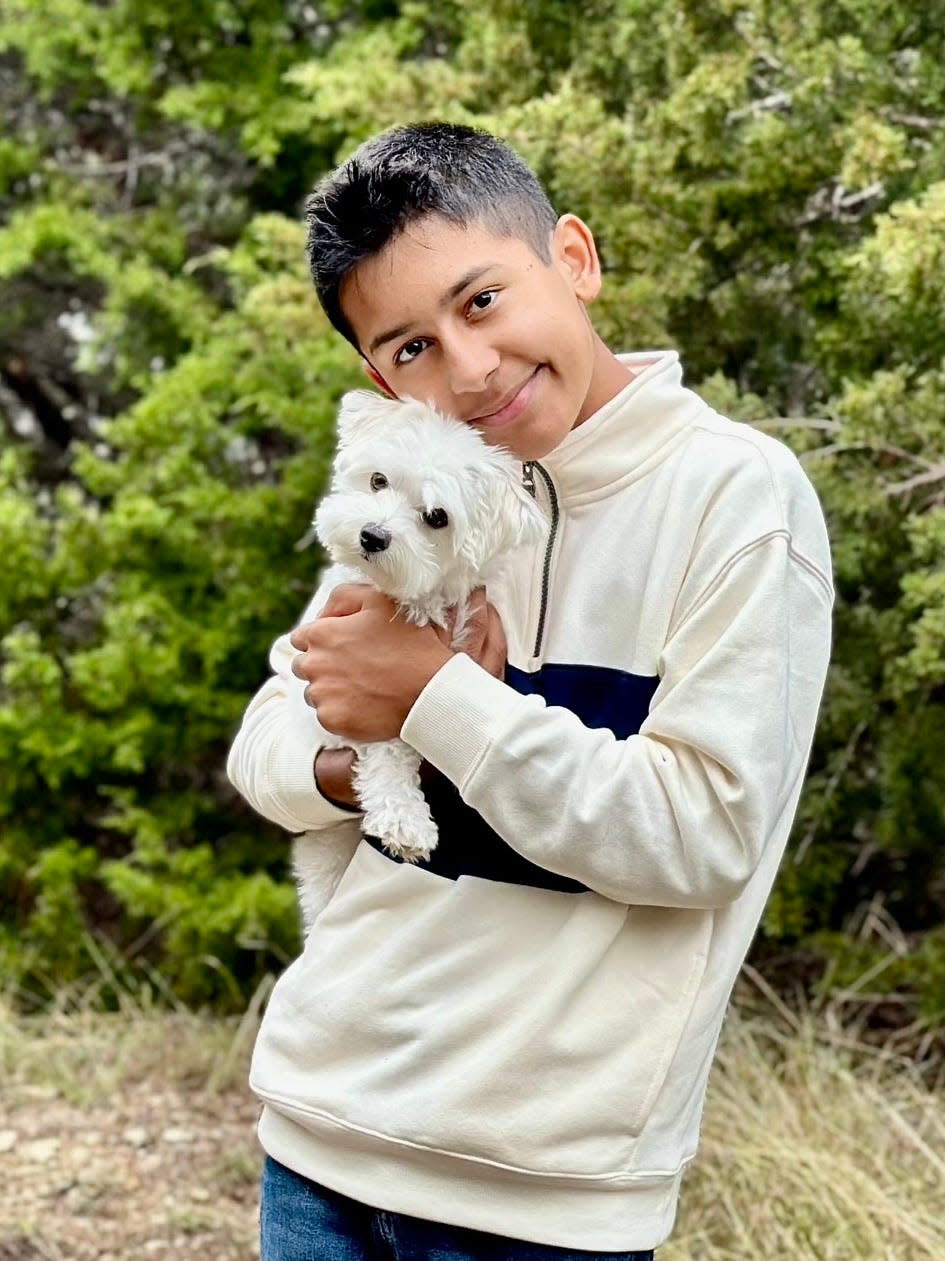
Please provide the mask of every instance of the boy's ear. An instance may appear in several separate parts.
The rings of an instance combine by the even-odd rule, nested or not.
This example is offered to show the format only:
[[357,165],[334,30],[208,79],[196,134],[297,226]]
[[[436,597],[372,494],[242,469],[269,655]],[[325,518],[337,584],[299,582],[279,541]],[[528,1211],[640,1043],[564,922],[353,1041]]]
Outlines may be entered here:
[[341,398],[337,420],[338,448],[346,446],[352,439],[356,432],[362,432],[365,426],[382,423],[389,423],[392,411],[400,405],[399,400],[389,397],[383,397],[370,390],[361,389],[348,392]]
[[365,373],[368,377],[378,389],[389,398],[393,399],[397,397],[393,390],[379,372],[366,359],[362,359],[362,366]]
[[553,262],[569,282],[579,300],[586,304],[597,298],[601,288],[601,269],[593,234],[586,224],[574,214],[566,214],[559,219],[553,232],[551,245]]

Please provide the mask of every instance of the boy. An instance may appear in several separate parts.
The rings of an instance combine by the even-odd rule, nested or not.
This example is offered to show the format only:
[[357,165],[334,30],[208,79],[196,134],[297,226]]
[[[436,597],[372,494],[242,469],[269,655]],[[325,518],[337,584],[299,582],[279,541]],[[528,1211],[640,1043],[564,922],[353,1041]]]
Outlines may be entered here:
[[356,824],[348,751],[319,751],[323,729],[360,742],[403,736],[436,769],[429,790],[441,837],[429,863],[412,866],[365,842],[270,1000],[255,1052],[250,1083],[264,1104],[258,1132],[267,1155],[262,1204],[263,1261],[308,1257],[493,1258],[649,1257],[672,1229],[682,1173],[696,1148],[706,1083],[728,997],[771,888],[795,812],[827,666],[832,598],[828,541],[816,496],[794,457],[774,439],[720,417],[684,386],[675,352],[615,356],[597,336],[586,313],[602,282],[592,234],[574,215],[556,216],[531,171],[500,141],[470,129],[436,124],[398,129],[370,140],[308,200],[310,266],[322,305],[383,391],[425,399],[514,451],[549,518],[548,538],[480,603],[478,640],[456,655],[433,629],[408,626],[383,596],[348,586],[273,646],[274,675],[251,702],[227,763],[231,779],[258,811],[294,832]]

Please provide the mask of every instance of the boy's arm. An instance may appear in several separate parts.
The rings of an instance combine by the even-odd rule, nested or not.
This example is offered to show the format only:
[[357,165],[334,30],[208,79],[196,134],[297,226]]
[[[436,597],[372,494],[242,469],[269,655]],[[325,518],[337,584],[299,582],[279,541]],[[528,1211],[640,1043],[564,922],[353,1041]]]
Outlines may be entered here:
[[[269,660],[274,673],[251,699],[228,755],[226,770],[230,781],[258,813],[293,833],[326,828],[353,817],[357,810],[349,778],[354,755],[348,750],[323,749],[327,734],[318,721],[315,710],[304,701],[305,682],[292,674],[291,663],[297,654],[287,633],[279,637],[272,646]],[[326,582],[319,588],[300,619],[303,623],[315,617],[326,601],[335,582]]]
[[[325,746],[327,733],[305,695],[310,680],[292,670],[302,656],[292,640],[303,639],[328,605],[336,617],[344,608],[344,593],[364,592],[374,597],[373,589],[358,584],[339,586],[339,577],[351,577],[337,569],[330,571],[293,631],[279,637],[271,648],[270,661],[274,674],[250,701],[226,762],[228,778],[258,813],[292,832],[324,829],[360,813],[351,778],[355,759],[352,750]],[[506,654],[505,637],[497,613],[486,602],[484,589],[477,589],[470,598],[464,650],[491,675],[502,675]],[[430,626],[426,632],[444,655],[450,655],[443,645],[449,633]]]
[[659,661],[660,682],[639,734],[618,741],[609,730],[589,729],[567,709],[547,706],[540,696],[519,694],[461,655],[452,659],[426,685],[403,724],[402,736],[459,787],[462,795],[511,846],[538,865],[574,879],[619,903],[712,908],[732,902],[745,888],[772,834],[786,835],[809,754],[829,653],[832,594],[828,576],[793,553],[789,535],[779,532],[738,553],[702,590],[679,602],[687,611],[668,637]]

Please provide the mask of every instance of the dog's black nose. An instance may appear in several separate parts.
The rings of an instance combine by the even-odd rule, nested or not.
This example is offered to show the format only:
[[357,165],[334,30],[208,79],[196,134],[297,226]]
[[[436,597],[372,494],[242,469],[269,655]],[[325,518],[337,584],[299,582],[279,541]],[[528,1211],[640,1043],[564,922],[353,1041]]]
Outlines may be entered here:
[[363,549],[369,553],[379,552],[387,549],[391,540],[390,531],[376,524],[370,524],[361,529],[360,536],[360,542]]

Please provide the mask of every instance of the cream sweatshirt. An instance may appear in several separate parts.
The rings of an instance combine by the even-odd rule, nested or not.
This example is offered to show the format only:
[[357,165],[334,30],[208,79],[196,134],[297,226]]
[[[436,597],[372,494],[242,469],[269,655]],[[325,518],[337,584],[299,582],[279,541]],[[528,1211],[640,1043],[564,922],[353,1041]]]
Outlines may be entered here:
[[[817,497],[795,457],[780,442],[719,415],[685,387],[675,352],[621,356],[638,376],[529,471],[549,517],[549,535],[533,553],[520,554],[489,592],[507,630],[509,667],[503,683],[458,654],[430,682],[409,713],[401,735],[442,773],[431,795],[442,838],[428,865],[405,865],[364,840],[297,958],[275,985],[256,1044],[250,1085],[264,1104],[258,1134],[267,1153],[306,1176],[375,1207],[543,1243],[604,1252],[655,1248],[671,1234],[683,1170],[696,1152],[708,1075],[731,989],[760,919],[787,841],[809,755],[829,656],[832,592],[828,539]],[[251,702],[228,759],[229,777],[258,811],[291,831],[356,830],[358,821],[318,795],[311,766],[323,735],[288,666],[294,652],[283,634],[271,650],[274,673]]]

